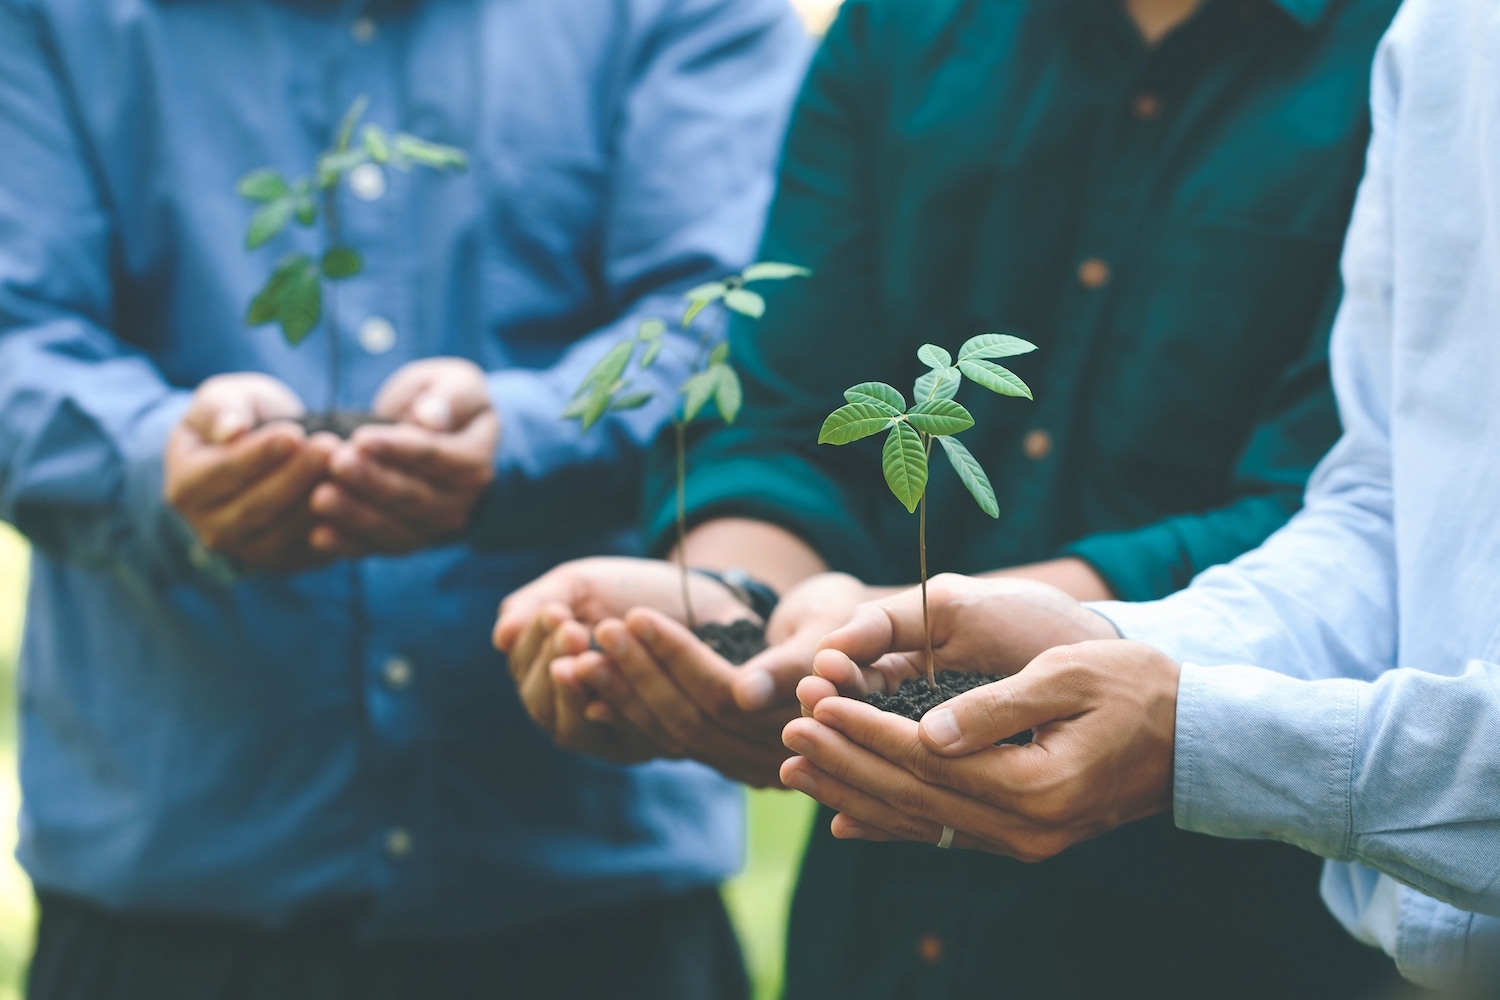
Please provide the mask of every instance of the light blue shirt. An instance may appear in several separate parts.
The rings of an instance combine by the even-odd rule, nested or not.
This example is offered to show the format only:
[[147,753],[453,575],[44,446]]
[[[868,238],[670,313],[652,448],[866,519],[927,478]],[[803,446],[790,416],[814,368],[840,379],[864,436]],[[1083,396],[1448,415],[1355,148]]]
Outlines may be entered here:
[[[38,885],[118,907],[201,913],[278,925],[309,904],[360,899],[369,937],[476,934],[716,881],[737,868],[743,842],[738,790],[704,767],[676,762],[616,768],[558,750],[526,717],[489,635],[498,603],[510,590],[571,555],[632,549],[639,450],[663,420],[665,403],[612,418],[586,435],[559,417],[572,389],[602,352],[647,316],[674,316],[682,288],[741,267],[755,254],[788,108],[806,63],[807,36],[783,0],[371,0],[370,5],[262,0],[0,0],[0,513],[36,546],[22,664],[22,861]],[[496,479],[467,544],[339,564],[318,572],[215,583],[161,494],[162,445],[197,382],[220,371],[268,371],[322,409],[326,328],[294,350],[272,328],[246,329],[245,306],[282,253],[315,250],[321,235],[295,226],[256,253],[242,245],[251,207],[234,194],[237,178],[262,165],[305,174],[353,99],[369,95],[367,121],[467,150],[467,173],[389,172],[341,195],[344,232],[368,269],[339,288],[345,375],[338,402],[360,408],[404,362],[430,355],[462,355],[485,367],[504,426]],[[683,374],[664,350],[660,386]]]
[[1184,663],[1177,707],[1175,819],[1182,828],[1227,837],[1280,839],[1330,858],[1323,883],[1324,900],[1352,933],[1389,951],[1407,977],[1439,989],[1471,988],[1500,946],[1500,337],[1500,21],[1490,0],[1407,0],[1379,50],[1373,79],[1373,137],[1342,264],[1346,292],[1332,340],[1332,366],[1345,434],[1309,483],[1305,509],[1255,552],[1199,576],[1187,590],[1155,604],[1099,604],[1126,637],[1151,643]]

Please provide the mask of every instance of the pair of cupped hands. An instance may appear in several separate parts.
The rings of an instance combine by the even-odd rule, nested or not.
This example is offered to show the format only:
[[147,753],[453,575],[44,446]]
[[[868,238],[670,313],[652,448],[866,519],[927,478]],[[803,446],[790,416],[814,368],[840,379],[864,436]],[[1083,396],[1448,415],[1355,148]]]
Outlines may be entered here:
[[306,406],[288,386],[267,374],[237,373],[211,377],[197,388],[187,411],[168,439],[164,457],[164,495],[208,550],[256,571],[297,572],[343,558],[408,552],[450,539],[464,528],[476,501],[491,480],[501,427],[480,368],[461,358],[430,358],[409,363],[390,375],[375,398],[372,412],[392,423],[362,426],[346,441],[326,431],[309,435],[293,419],[306,414]]
[[[885,595],[837,572],[813,576],[786,593],[766,624],[769,648],[742,666],[731,666],[683,625],[679,572],[670,562],[596,557],[563,565],[505,600],[495,630],[529,714],[561,746],[619,762],[691,757],[751,786],[795,788],[837,811],[831,828],[836,837],[938,843],[946,826],[956,831],[951,844],[1035,861],[1131,820],[1170,808],[1178,664],[1149,646],[1121,640],[1108,621],[1052,586],[1027,580],[937,576],[928,585],[935,668],[989,673],[997,679],[928,711],[920,723],[878,710],[862,699],[926,674],[921,593],[915,588]],[[723,622],[754,616],[715,580],[693,575],[690,594],[698,622]],[[1031,744],[996,746],[997,741],[1031,729]]]

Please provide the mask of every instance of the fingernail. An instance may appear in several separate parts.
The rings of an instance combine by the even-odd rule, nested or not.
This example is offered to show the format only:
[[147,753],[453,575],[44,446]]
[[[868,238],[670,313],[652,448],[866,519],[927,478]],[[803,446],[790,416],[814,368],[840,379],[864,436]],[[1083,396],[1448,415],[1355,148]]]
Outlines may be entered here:
[[753,711],[769,706],[774,696],[775,686],[770,674],[762,670],[747,672],[740,680],[738,686],[741,704],[747,710]]
[[928,712],[921,720],[922,729],[932,742],[940,747],[946,748],[958,743],[962,736],[954,713],[949,708],[939,707]]
[[216,443],[224,443],[249,427],[248,417],[242,411],[227,410],[221,412],[217,417],[213,426],[213,435]]
[[631,622],[631,630],[643,641],[648,642],[653,641],[656,637],[656,631],[653,624],[644,619]]
[[414,416],[417,421],[434,430],[444,431],[450,428],[452,420],[452,414],[451,407],[447,400],[438,396],[427,396],[417,402],[413,409]]
[[803,771],[796,770],[783,779],[783,784],[790,789],[811,795],[814,786],[810,778]]

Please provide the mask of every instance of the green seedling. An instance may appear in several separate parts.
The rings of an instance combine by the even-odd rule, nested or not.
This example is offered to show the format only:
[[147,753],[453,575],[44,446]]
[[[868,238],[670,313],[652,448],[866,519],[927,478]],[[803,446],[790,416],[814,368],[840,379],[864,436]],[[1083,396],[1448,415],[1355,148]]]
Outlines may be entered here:
[[910,513],[918,513],[918,540],[928,685],[936,688],[927,600],[926,493],[933,442],[938,442],[960,480],[986,514],[997,519],[1000,511],[993,488],[981,465],[955,435],[975,425],[973,415],[954,399],[965,377],[983,387],[1001,395],[1032,399],[1032,392],[1020,378],[992,360],[1036,351],[1035,345],[1016,337],[1002,334],[982,334],[963,343],[956,362],[946,350],[933,344],[922,345],[917,356],[930,369],[915,381],[913,405],[909,408],[899,389],[882,382],[863,382],[844,392],[845,403],[826,418],[818,437],[819,444],[843,445],[883,432],[888,432],[882,452],[882,469],[887,486]]
[[317,260],[301,252],[282,257],[248,307],[247,324],[253,327],[276,321],[289,345],[297,345],[317,326],[324,313],[324,281],[328,282],[327,296],[329,371],[328,411],[334,410],[339,382],[339,350],[336,314],[336,283],[359,274],[365,265],[360,254],[341,240],[337,193],[342,182],[353,171],[367,164],[393,167],[404,172],[417,165],[442,171],[466,169],[468,156],[458,148],[431,143],[403,133],[391,135],[373,123],[358,127],[369,102],[363,95],[349,107],[336,134],[334,145],[319,156],[312,174],[290,182],[272,167],[256,170],[239,180],[237,191],[244,198],[257,204],[245,237],[246,249],[255,250],[282,232],[292,222],[311,228],[323,216],[327,244]]
[[[726,340],[713,345],[710,331],[700,334],[688,377],[678,389],[679,400],[671,415],[676,447],[676,549],[686,621],[690,628],[697,628],[689,594],[686,554],[686,429],[712,398],[720,418],[729,425],[737,418],[743,399],[741,381],[729,361],[729,345]],[[638,409],[656,397],[653,391],[632,389],[629,371],[633,361],[637,375],[653,366],[663,348],[667,324],[658,318],[643,322],[636,335],[613,347],[588,374],[562,415],[579,421],[585,431],[608,412]],[[767,306],[761,295],[745,286],[755,282],[808,276],[812,273],[804,267],[774,262],[758,262],[736,275],[690,289],[684,296],[688,304],[680,328],[690,330],[696,317],[710,304],[720,301],[731,311],[759,320]]]

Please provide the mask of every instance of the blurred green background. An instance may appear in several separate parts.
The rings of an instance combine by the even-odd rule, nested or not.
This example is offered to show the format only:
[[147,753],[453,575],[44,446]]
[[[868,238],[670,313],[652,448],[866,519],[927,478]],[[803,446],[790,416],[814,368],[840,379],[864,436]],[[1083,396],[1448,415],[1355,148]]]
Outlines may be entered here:
[[[814,812],[811,800],[787,791],[753,791],[749,793],[749,846],[745,871],[725,887],[724,895],[741,938],[758,1000],[780,996],[785,918],[798,864]],[[13,859],[19,791],[16,774],[15,673],[27,577],[27,552],[24,542],[6,526],[0,524],[0,1000],[18,1000],[22,996],[25,968],[31,949],[34,926],[34,904],[28,880]]]

